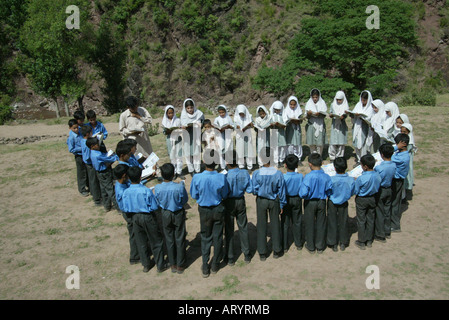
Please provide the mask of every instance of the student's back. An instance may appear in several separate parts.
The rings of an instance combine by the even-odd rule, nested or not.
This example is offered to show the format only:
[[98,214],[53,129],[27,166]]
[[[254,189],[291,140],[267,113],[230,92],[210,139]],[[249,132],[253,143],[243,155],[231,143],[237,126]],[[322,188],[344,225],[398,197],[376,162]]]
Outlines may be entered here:
[[265,198],[272,199],[272,200],[277,198],[275,197],[279,197],[281,208],[285,205],[286,201],[285,186],[284,176],[283,176],[282,172],[273,167],[262,167],[254,172],[252,178],[253,193],[258,196]]
[[303,175],[299,173],[295,172],[286,172],[284,175],[284,179],[286,187],[286,192],[287,196],[299,196],[299,193],[300,189],[303,179]]
[[376,194],[379,190],[381,182],[381,178],[379,174],[375,171],[364,171],[361,176],[357,178],[355,186],[355,195],[362,197],[372,196]]
[[169,210],[175,212],[182,209],[187,202],[188,198],[187,192],[183,184],[171,181],[169,182],[164,182],[155,186],[154,191],[155,196],[159,204],[162,209]]
[[229,192],[229,198],[239,198],[243,197],[245,192],[250,193],[252,192],[251,178],[247,170],[242,169],[236,168],[229,169],[226,175],[227,183],[228,181],[230,191]]
[[198,204],[201,206],[216,206],[220,204],[222,200],[227,198],[229,190],[229,187],[225,175],[218,173],[215,171],[209,171],[205,170],[204,172],[196,174],[193,176],[190,188],[190,193],[193,199],[197,199]]
[[300,195],[302,198],[307,200],[312,199],[320,199],[325,200],[331,193],[332,189],[332,182],[330,176],[325,173],[321,170],[313,170],[304,176],[303,182],[300,188]]
[[131,184],[123,193],[122,201],[123,205],[124,212],[143,213],[147,213],[158,210],[158,205],[155,197],[150,189],[143,185],[139,183],[140,184]]
[[351,177],[346,173],[342,174],[337,174],[331,177],[332,187],[332,193],[329,198],[334,204],[338,205],[343,203],[349,200],[355,193],[355,181],[353,177]]

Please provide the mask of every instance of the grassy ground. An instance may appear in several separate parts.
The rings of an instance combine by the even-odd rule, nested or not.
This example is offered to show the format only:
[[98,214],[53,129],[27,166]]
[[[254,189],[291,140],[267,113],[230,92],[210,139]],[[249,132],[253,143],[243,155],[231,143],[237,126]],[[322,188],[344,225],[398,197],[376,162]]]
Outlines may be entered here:
[[[449,299],[449,246],[447,242],[449,194],[448,170],[446,157],[449,152],[447,121],[449,110],[445,104],[449,99],[442,96],[438,107],[400,107],[401,113],[407,113],[414,127],[416,143],[419,149],[415,157],[415,182],[414,197],[405,208],[402,233],[396,234],[385,244],[376,244],[369,250],[361,251],[353,245],[357,233],[352,234],[350,247],[344,252],[335,253],[328,249],[321,255],[312,255],[292,248],[278,260],[269,257],[266,262],[260,262],[257,255],[249,265],[244,264],[241,254],[234,268],[225,266],[215,275],[203,280],[200,270],[201,261],[198,212],[195,201],[190,199],[187,211],[188,267],[182,276],[166,272],[158,275],[154,269],[145,275],[139,265],[129,265],[127,232],[124,219],[115,212],[106,212],[93,206],[91,198],[81,198],[76,189],[74,158],[67,152],[65,138],[19,145],[0,145],[0,275],[0,299],[236,299],[417,299]],[[255,253],[255,237],[256,225],[254,196],[246,195],[251,249]],[[65,271],[70,264],[80,267],[80,290],[68,290],[64,284],[68,276]],[[378,265],[380,270],[380,290],[368,290],[364,282],[369,275],[365,271],[368,265]],[[154,148],[161,159],[161,163],[168,161],[163,134],[159,134],[151,138]],[[120,135],[111,135],[106,141],[107,148],[113,148],[120,139]],[[351,229],[354,233],[354,201],[350,200]],[[302,166],[299,171],[307,173],[308,169]],[[189,177],[186,181],[187,188],[190,183]],[[153,180],[148,186],[156,184]]]

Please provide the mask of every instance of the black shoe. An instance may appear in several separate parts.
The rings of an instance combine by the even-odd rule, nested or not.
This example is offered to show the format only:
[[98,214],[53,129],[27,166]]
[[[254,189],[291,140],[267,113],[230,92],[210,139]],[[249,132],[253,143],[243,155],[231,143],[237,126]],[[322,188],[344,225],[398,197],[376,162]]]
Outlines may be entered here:
[[148,273],[151,268],[150,266],[144,266],[143,271],[144,273]]
[[138,264],[142,261],[138,260],[134,260],[136,261],[130,261],[130,265],[133,265]]
[[311,254],[315,254],[315,248],[314,250],[310,250],[310,249],[306,247],[307,251]]
[[303,249],[303,245],[299,246],[296,246],[296,248],[299,252],[300,251]]
[[386,234],[386,239],[391,239],[391,234]]
[[324,251],[324,249],[317,249],[317,254],[322,254]]
[[332,249],[334,252],[338,252],[338,245],[334,245],[333,247],[332,245]]
[[366,249],[365,243],[361,242],[357,240],[356,239],[355,244],[359,249],[364,250]]
[[340,251],[345,251],[346,245],[342,244],[340,244]]
[[401,229],[399,228],[397,229],[391,228],[391,232],[393,233],[397,233],[401,232]]
[[266,256],[262,254],[261,256],[260,254],[260,261],[266,261]]
[[246,264],[249,264],[251,261],[251,255],[249,254],[247,255],[245,255],[245,259],[244,260]]
[[177,268],[177,272],[178,274],[182,274],[184,272],[185,268],[183,267],[178,266]]
[[218,272],[219,268],[218,266],[212,266],[210,271],[212,274],[216,274]]
[[375,236],[374,239],[374,240],[382,243],[386,243],[386,238],[380,237]]
[[84,197],[88,197],[90,194],[91,193],[84,191],[86,192],[81,192],[81,195]]
[[173,273],[177,273],[178,269],[176,265],[173,265],[169,268],[171,268],[171,272]]
[[367,241],[366,244],[366,246],[369,248],[373,247],[372,246],[373,241],[369,240],[371,241]]
[[231,259],[229,259],[227,263],[228,266],[234,266],[235,264],[235,262]]
[[202,270],[202,277],[205,278],[209,277],[210,273],[210,270]]
[[274,252],[273,254],[273,258],[275,259],[279,259],[277,258],[281,257],[281,253],[279,252]]
[[165,271],[169,268],[169,265],[166,263],[164,263],[162,267],[157,269],[157,273],[161,273]]

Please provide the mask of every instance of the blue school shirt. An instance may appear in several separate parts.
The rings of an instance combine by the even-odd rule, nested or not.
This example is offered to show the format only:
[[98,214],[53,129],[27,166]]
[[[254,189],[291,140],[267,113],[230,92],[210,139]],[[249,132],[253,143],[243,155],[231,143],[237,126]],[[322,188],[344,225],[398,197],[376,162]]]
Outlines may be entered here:
[[396,165],[394,162],[390,161],[384,161],[374,168],[374,171],[378,172],[381,178],[381,187],[382,187],[386,188],[391,187],[392,179],[394,178],[396,171]]
[[379,174],[375,171],[364,171],[361,176],[358,177],[355,184],[355,194],[362,197],[371,196],[375,195],[379,190],[381,182],[381,178]]
[[330,195],[329,200],[336,205],[340,205],[348,201],[355,193],[355,178],[351,177],[346,173],[344,174],[337,174],[331,177],[332,185],[332,194]]
[[286,195],[286,187],[284,177],[282,172],[273,167],[262,167],[254,172],[252,177],[252,181],[253,193],[254,195],[269,199],[274,200],[278,197],[280,202],[280,207],[283,208],[287,204]]
[[130,166],[136,166],[142,169],[143,169],[143,168],[142,164],[140,164],[135,156],[135,155],[132,154],[130,157],[130,159],[128,161]]
[[408,151],[399,152],[397,146],[394,146],[395,152],[393,155],[391,159],[396,165],[396,170],[394,178],[397,179],[405,179],[408,175],[410,159],[410,155]]
[[229,194],[229,198],[240,198],[244,196],[245,192],[252,193],[252,189],[251,178],[247,170],[243,170],[238,168],[228,170],[226,177],[230,190]]
[[95,128],[92,126],[90,122],[86,123],[92,128],[92,135],[94,135],[98,133],[102,133],[103,135],[103,140],[107,139],[108,133],[104,125],[99,121],[97,121],[97,124]]
[[215,206],[219,205],[222,201],[228,197],[229,190],[229,186],[225,175],[218,173],[215,171],[206,171],[194,175],[191,183],[190,190],[191,197],[197,200],[198,205],[207,207],[211,206]]
[[107,156],[107,154],[97,150],[91,150],[91,158],[92,164],[96,171],[103,171],[107,169],[106,163],[112,163],[116,161],[118,161],[118,156],[114,155],[110,157]]
[[155,186],[154,193],[159,205],[163,209],[168,210],[174,212],[181,210],[188,201],[188,195],[186,190],[183,184],[172,182],[164,182]]
[[294,172],[288,172],[284,174],[284,178],[286,186],[286,195],[289,196],[299,196],[299,192],[301,184],[302,184],[303,176],[302,174]]
[[322,169],[318,170],[313,170],[307,174],[305,176],[299,192],[300,197],[306,200],[315,199],[320,199],[324,200],[328,198],[332,193],[333,188],[332,183],[330,176],[325,173]]
[[80,143],[81,143],[82,154],[83,162],[86,164],[91,165],[92,163],[90,156],[91,150],[87,147],[86,143],[87,139],[82,139]]
[[130,182],[128,181],[124,184],[120,183],[117,181],[116,180],[115,187],[115,192],[116,200],[120,210],[123,212],[127,212],[124,210],[123,203],[123,194],[126,189],[130,186]]
[[74,154],[75,155],[82,155],[81,142],[82,139],[83,141],[83,137],[79,134],[78,135],[74,133],[74,132],[70,130],[69,132],[69,136],[66,142],[68,146],[68,150],[69,152]]
[[142,213],[149,213],[158,210],[158,206],[157,201],[153,193],[150,189],[143,185],[139,183],[140,184],[131,184],[123,193],[122,200],[123,212]]

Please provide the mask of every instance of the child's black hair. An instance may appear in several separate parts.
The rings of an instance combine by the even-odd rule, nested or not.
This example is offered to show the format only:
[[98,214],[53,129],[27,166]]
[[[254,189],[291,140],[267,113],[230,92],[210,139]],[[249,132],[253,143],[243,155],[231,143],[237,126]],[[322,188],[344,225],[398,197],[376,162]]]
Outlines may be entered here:
[[285,163],[287,167],[287,169],[291,170],[295,170],[298,166],[299,162],[299,160],[297,156],[293,154],[288,154],[285,159]]
[[119,157],[123,155],[129,154],[131,151],[131,145],[122,140],[123,141],[119,141],[116,147],[116,155]]
[[96,114],[94,110],[88,110],[86,113],[86,115],[87,119],[91,119],[96,118]]
[[391,144],[387,143],[383,143],[379,148],[379,150],[380,154],[384,156],[385,158],[390,159],[392,156],[394,152],[394,148]]
[[206,124],[212,125],[212,123],[210,119],[205,119],[203,122],[203,126],[208,125]]
[[137,146],[137,141],[134,139],[127,138],[123,140],[123,142],[130,145],[131,146]]
[[367,91],[363,91],[361,94],[361,98],[366,99],[370,98],[369,97],[368,92]]
[[175,168],[173,164],[169,163],[164,163],[160,168],[161,175],[164,180],[171,181],[173,180],[175,173]]
[[335,170],[337,174],[343,174],[346,172],[347,168],[347,162],[345,158],[343,157],[338,157],[336,158],[335,158],[333,163]]
[[85,136],[92,132],[92,127],[88,125],[85,125],[81,126],[81,133],[82,137],[87,137]]
[[313,153],[308,156],[308,162],[314,166],[317,167],[321,167],[322,163],[322,158],[320,154],[316,153]]
[[83,120],[84,122],[85,118],[85,115],[83,111],[79,110],[78,110],[74,112],[74,115],[73,115],[76,120]]
[[374,157],[370,154],[365,154],[367,155],[362,156],[360,161],[362,165],[364,165],[368,167],[369,169],[373,169],[376,163],[376,161]]
[[70,129],[73,125],[78,124],[77,120],[75,119],[71,119],[68,121],[68,125]]
[[314,88],[311,92],[311,96],[318,95],[316,96],[320,96],[320,91],[319,90],[315,88],[315,90]]
[[129,167],[128,165],[122,164],[118,164],[113,170],[113,174],[116,180],[117,180],[122,178],[124,174],[127,174]]
[[97,138],[91,137],[86,140],[86,145],[90,150],[93,146],[98,145],[99,145],[99,142]]
[[142,169],[136,166],[131,166],[133,167],[129,167],[128,170],[127,174],[129,178],[132,183],[138,183],[141,181]]
[[190,99],[186,101],[185,103],[185,107],[190,106],[194,107],[194,103],[192,99],[191,101],[190,98],[187,99]]
[[408,146],[410,139],[408,134],[399,133],[399,135],[398,133],[394,139],[396,144],[400,143],[398,142],[403,142],[407,144]]
[[125,100],[126,107],[133,109],[138,107],[138,101],[136,97],[132,96],[128,96]]

